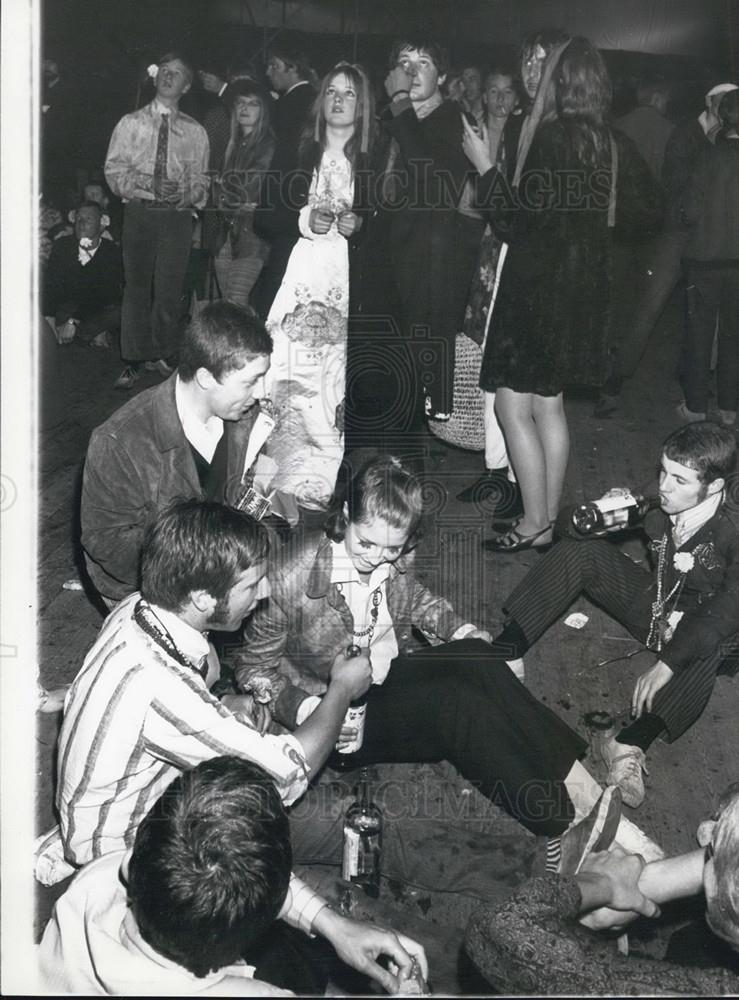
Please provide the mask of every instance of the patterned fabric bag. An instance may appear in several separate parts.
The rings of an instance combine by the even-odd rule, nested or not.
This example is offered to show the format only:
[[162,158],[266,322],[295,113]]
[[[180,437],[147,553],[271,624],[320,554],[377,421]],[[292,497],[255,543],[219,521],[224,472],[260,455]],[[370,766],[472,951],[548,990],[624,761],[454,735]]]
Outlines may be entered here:
[[443,421],[429,419],[428,424],[429,428],[434,435],[447,443],[467,450],[480,451],[485,448],[485,440],[483,420],[484,400],[483,392],[479,389],[479,381],[482,352],[482,348],[462,332],[456,336],[453,390],[453,411],[449,420]]

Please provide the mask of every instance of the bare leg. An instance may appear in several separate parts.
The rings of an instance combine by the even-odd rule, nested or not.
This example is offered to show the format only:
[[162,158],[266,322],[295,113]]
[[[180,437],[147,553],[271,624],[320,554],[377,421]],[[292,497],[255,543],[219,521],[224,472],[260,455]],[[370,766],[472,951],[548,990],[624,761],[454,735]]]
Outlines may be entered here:
[[[516,530],[523,536],[531,535],[547,527],[550,520],[548,511],[546,457],[533,412],[533,394],[519,393],[507,388],[499,388],[496,394],[495,407],[505,434],[509,454],[521,491],[524,509],[524,515]],[[549,540],[543,536],[540,544]]]
[[569,454],[569,432],[563,404],[563,397],[561,393],[554,397],[533,395],[532,400],[533,415],[543,450],[545,459],[548,520],[553,521],[558,513]]

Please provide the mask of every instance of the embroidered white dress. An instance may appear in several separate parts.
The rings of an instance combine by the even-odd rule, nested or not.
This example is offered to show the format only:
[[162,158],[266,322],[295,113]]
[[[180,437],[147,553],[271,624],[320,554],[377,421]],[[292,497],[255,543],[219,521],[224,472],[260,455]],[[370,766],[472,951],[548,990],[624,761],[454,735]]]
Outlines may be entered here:
[[348,244],[333,222],[327,234],[312,233],[307,222],[312,208],[326,208],[337,216],[351,208],[354,197],[350,163],[342,155],[324,153],[320,166],[313,176],[307,205],[300,213],[301,235],[290,256],[286,272],[266,322],[275,344],[267,383],[276,425],[268,444],[268,454],[279,466],[271,486],[280,493],[291,495],[300,506],[312,509],[325,509],[330,499],[343,452],[343,405],[345,378],[349,283]]

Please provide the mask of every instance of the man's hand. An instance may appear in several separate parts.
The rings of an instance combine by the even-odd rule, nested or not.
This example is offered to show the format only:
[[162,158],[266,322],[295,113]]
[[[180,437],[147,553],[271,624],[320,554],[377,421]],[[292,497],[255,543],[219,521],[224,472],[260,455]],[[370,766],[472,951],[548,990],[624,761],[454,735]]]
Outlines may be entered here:
[[645,710],[651,713],[655,696],[674,676],[673,671],[661,660],[655,663],[652,667],[639,677],[632,696],[631,713],[634,718],[639,718]]
[[491,169],[493,165],[487,144],[482,138],[478,136],[469,124],[463,114],[462,119],[464,132],[463,136],[462,145],[463,151],[481,176]]
[[[404,97],[409,97],[411,87],[413,80],[413,76],[409,73],[400,65],[397,65],[390,70],[385,80],[384,84],[387,95],[395,100],[401,99]],[[406,91],[405,94],[397,94],[398,91]]]
[[339,652],[334,659],[330,672],[330,685],[338,684],[344,687],[351,701],[361,697],[369,688],[372,676],[368,650],[364,649],[359,656],[347,657],[344,652]]
[[[580,886],[584,909],[603,907],[654,918],[659,915],[659,907],[652,901],[643,895],[638,886],[640,876],[645,866],[644,860],[640,855],[628,854],[616,844],[609,851],[592,853],[585,859],[576,878]],[[622,918],[620,923],[626,922],[628,918]]]
[[267,731],[272,720],[271,712],[269,706],[256,701],[252,694],[241,694],[239,695],[223,695],[220,700],[223,705],[235,714],[244,715],[251,719],[258,731],[263,734]]
[[204,71],[198,71],[198,76],[205,91],[211,93],[218,95],[226,82],[216,75],[212,73]]
[[345,211],[337,218],[337,228],[339,233],[347,239],[360,229],[362,224],[362,218],[352,211]]
[[165,178],[158,178],[154,180],[153,191],[156,200],[176,203],[180,201],[181,195],[180,187],[176,181]]
[[[377,981],[388,993],[395,994],[401,987],[402,982],[408,978],[412,964],[411,955],[417,956],[425,979],[428,975],[428,965],[423,947],[411,939],[380,927],[369,922],[352,920],[338,914],[326,907],[314,919],[313,930],[327,938],[333,946],[339,958],[353,968]],[[383,968],[376,960],[382,955],[387,956],[396,970],[395,974]]]

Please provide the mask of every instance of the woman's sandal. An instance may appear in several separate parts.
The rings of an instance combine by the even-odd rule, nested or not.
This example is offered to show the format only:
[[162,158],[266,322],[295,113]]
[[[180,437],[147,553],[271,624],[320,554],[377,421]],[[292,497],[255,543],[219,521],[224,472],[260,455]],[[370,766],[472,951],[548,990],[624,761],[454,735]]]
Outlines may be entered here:
[[552,530],[552,525],[550,524],[544,528],[530,535],[523,535],[514,528],[510,529],[507,533],[497,538],[489,539],[482,542],[482,548],[487,551],[494,552],[512,553],[529,549],[534,549],[540,553],[548,551],[554,542],[550,541],[539,545],[534,544],[536,540],[546,533]]

